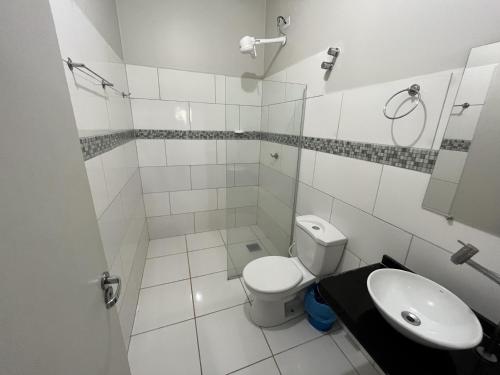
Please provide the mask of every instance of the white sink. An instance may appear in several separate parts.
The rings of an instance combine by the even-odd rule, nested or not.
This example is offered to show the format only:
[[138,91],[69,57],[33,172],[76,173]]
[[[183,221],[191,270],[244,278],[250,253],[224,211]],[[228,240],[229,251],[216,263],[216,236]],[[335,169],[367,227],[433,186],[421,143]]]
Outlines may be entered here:
[[475,314],[462,300],[445,288],[432,281],[414,273],[393,269],[381,269],[373,272],[368,276],[367,285],[370,294],[378,310],[391,326],[410,339],[424,345],[438,349],[457,350],[472,348],[479,344],[483,335],[482,328]]

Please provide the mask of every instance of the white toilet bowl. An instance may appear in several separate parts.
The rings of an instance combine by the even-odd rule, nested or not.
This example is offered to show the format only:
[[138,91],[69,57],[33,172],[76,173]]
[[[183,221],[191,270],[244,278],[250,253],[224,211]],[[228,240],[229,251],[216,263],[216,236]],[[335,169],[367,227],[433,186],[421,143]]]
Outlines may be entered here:
[[267,327],[278,325],[303,313],[303,298],[307,287],[317,281],[319,277],[332,274],[339,263],[347,240],[344,235],[329,223],[322,219],[311,215],[296,217],[296,225],[295,236],[297,248],[297,257],[266,256],[252,261],[243,269],[243,281],[254,298],[250,310],[250,316],[257,325]]

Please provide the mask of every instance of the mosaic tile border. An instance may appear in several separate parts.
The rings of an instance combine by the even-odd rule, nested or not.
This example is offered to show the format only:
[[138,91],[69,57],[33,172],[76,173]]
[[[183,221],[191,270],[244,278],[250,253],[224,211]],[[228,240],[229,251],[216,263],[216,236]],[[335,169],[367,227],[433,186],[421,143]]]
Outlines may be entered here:
[[86,161],[99,155],[109,151],[134,139],[135,137],[134,130],[125,130],[106,134],[84,137],[80,137],[80,144],[83,156],[85,161]]
[[233,139],[256,140],[260,140],[261,132],[255,131],[250,131],[242,133],[236,133],[233,131],[215,131],[211,130],[207,131],[201,130],[163,130],[141,129],[137,129],[135,132],[135,137],[141,139],[181,139],[204,140],[218,140]]
[[471,141],[470,140],[458,139],[443,139],[440,148],[444,150],[457,151],[464,152],[468,152],[471,145]]
[[232,131],[170,130],[141,129],[137,130],[130,130],[103,135],[80,138],[85,161],[99,155],[134,139],[181,139],[204,140],[232,140],[236,139],[247,140],[260,140],[307,149],[362,160],[428,173],[432,173],[438,154],[438,150],[425,149],[355,142],[284,134],[252,131],[239,134]]

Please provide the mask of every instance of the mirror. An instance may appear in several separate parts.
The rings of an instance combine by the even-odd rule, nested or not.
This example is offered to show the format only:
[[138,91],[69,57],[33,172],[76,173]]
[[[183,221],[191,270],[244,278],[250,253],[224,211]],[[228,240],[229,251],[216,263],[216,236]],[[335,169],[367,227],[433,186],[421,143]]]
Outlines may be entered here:
[[447,126],[445,133],[423,203],[423,207],[452,219],[493,234],[500,235],[500,70],[498,66],[500,62],[500,42],[473,48],[470,53],[468,60]]

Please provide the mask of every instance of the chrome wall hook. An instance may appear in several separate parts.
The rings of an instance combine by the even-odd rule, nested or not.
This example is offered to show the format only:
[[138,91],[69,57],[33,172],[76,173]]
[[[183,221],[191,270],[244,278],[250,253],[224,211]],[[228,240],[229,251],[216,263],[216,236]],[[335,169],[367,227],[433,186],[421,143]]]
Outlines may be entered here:
[[332,47],[328,49],[327,54],[333,57],[331,62],[322,62],[321,67],[323,69],[328,70],[332,70],[335,64],[337,59],[340,54],[340,48],[336,48]]

